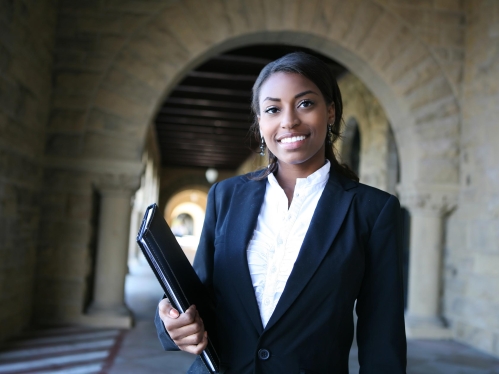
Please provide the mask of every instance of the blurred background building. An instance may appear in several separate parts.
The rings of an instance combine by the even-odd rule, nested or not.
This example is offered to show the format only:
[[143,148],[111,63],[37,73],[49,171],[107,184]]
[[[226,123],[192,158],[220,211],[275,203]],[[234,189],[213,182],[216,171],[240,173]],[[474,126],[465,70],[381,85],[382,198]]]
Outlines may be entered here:
[[202,225],[210,177],[220,180],[264,166],[265,160],[256,154],[258,144],[247,131],[252,121],[249,107],[251,86],[264,64],[293,50],[306,50],[323,58],[336,73],[344,99],[344,130],[337,154],[360,174],[360,181],[399,196],[405,212],[405,269],[407,336],[419,338],[452,338],[499,357],[499,2],[495,0],[271,0],[87,0],[0,0],[0,340],[5,340],[33,327],[60,324],[129,328],[133,318],[123,299],[127,265],[141,260],[134,239],[146,207],[156,201],[192,259]]

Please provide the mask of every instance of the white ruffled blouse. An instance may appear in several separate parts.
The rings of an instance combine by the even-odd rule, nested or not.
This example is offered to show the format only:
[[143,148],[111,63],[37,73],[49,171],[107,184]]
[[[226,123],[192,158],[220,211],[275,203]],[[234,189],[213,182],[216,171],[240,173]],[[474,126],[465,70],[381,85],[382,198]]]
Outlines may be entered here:
[[288,210],[288,199],[273,174],[269,174],[264,199],[258,218],[256,227],[247,249],[247,260],[263,326],[266,326],[281,296],[298,255],[319,199],[329,178],[330,163],[328,160],[324,166],[306,178],[297,178],[292,202]]

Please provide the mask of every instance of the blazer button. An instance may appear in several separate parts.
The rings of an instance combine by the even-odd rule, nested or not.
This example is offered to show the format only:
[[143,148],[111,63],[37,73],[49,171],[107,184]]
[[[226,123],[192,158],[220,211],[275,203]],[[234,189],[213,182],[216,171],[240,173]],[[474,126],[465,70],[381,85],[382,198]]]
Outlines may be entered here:
[[270,354],[269,350],[265,349],[260,349],[258,352],[258,356],[260,360],[266,360],[270,358]]

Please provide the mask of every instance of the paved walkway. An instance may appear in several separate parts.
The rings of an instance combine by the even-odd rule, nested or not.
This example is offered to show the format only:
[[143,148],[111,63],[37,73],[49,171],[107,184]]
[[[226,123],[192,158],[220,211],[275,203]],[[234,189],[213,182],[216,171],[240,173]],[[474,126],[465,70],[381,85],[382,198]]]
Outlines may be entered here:
[[124,330],[87,328],[83,327],[72,326],[68,327],[48,328],[28,331],[3,344],[0,350],[0,374],[26,374],[30,373],[43,374],[53,374],[57,373],[70,374],[99,374],[106,373],[112,364],[125,332]]
[[[164,352],[157,339],[154,325],[152,321],[154,312],[162,292],[153,275],[145,264],[132,267],[131,273],[127,278],[126,288],[127,302],[134,312],[136,317],[136,327],[126,334],[109,374],[155,374],[159,373],[168,374],[185,373],[193,359],[192,355],[181,352]],[[409,340],[408,345],[408,374],[499,374],[499,360],[454,341]],[[358,373],[357,349],[353,346],[350,361],[350,373]]]
[[[182,352],[164,352],[157,339],[153,319],[154,312],[162,291],[147,264],[139,264],[132,267],[126,282],[126,298],[135,315],[136,323],[134,328],[127,331],[112,329],[92,329],[77,327],[70,327],[28,332],[5,344],[0,350],[0,373],[11,374],[43,373],[54,374],[168,374],[185,373],[193,360],[193,356]],[[408,345],[408,374],[499,374],[499,360],[490,356],[453,341],[409,340]],[[350,373],[358,373],[357,349],[354,344],[350,358]]]

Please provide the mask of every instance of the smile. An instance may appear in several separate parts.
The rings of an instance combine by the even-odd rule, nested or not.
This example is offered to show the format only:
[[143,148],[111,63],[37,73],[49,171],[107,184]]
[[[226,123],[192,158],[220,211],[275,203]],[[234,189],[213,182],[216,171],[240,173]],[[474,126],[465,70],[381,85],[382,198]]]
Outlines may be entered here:
[[305,140],[306,136],[293,136],[295,137],[290,137],[284,138],[279,141],[282,143],[292,143],[300,141]]

